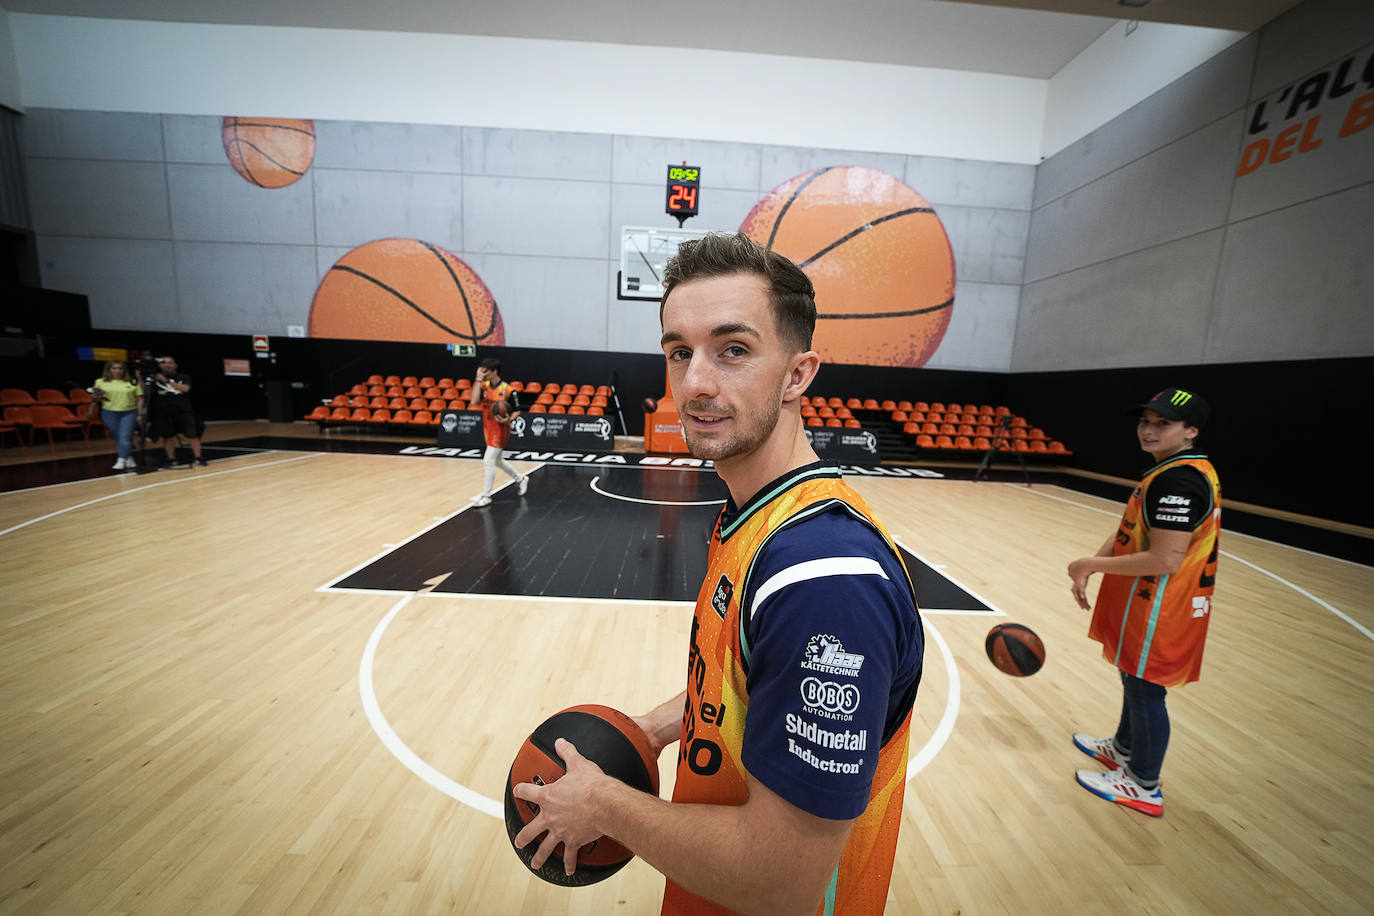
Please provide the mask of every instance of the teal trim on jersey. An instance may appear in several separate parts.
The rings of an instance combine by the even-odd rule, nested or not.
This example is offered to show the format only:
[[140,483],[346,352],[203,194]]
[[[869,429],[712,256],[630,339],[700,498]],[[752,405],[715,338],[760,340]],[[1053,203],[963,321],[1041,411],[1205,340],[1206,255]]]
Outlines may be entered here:
[[1182,452],[1170,456],[1145,471],[1142,475],[1142,477],[1148,476],[1158,470],[1174,462],[1187,459],[1195,459],[1208,460],[1206,453],[1188,452]]
[[838,866],[831,878],[824,895],[824,907],[823,911],[824,916],[833,916],[835,909],[838,878]]
[[1151,608],[1149,620],[1141,651],[1136,677],[1143,678],[1146,669],[1149,652],[1158,621],[1161,606],[1167,584],[1170,577],[1168,573],[1160,578],[1156,585],[1155,599]]
[[812,467],[783,481],[765,495],[754,497],[738,517],[720,530],[720,541],[724,542],[748,519],[760,509],[785,491],[808,479],[815,477],[843,477],[839,467],[834,467]]
[[1124,634],[1129,617],[1131,604],[1135,594],[1135,590],[1141,578],[1138,575],[1131,584],[1130,595],[1127,600],[1120,631],[1118,638],[1118,648],[1114,659],[1113,664],[1119,667],[1121,653],[1124,642]]

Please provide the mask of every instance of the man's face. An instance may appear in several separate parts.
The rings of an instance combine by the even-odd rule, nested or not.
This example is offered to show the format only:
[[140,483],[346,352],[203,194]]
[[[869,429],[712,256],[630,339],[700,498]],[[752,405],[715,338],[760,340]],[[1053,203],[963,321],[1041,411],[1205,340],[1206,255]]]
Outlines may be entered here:
[[779,340],[765,280],[751,273],[689,281],[675,288],[664,307],[662,347],[666,357],[670,380],[689,450],[696,457],[720,462],[752,453],[772,434],[778,422],[782,394],[791,355]]
[[177,363],[172,357],[164,357],[159,360],[159,366],[161,373],[168,374],[175,372],[177,368]]

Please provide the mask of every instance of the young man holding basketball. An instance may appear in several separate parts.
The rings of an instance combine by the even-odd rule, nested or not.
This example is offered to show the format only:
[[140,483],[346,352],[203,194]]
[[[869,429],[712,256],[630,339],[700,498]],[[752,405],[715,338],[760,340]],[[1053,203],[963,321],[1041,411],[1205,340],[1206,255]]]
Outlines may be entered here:
[[661,321],[671,384],[691,454],[710,459],[732,495],[715,526],[689,640],[686,691],[637,719],[655,751],[679,742],[673,802],[658,800],[607,777],[564,739],[555,744],[568,773],[549,785],[520,784],[513,794],[539,806],[539,814],[515,839],[520,848],[544,836],[531,864],[539,868],[562,841],[566,871],[573,872],[579,847],[602,835],[613,837],[668,877],[662,912],[672,914],[778,911],[865,914],[882,912],[890,879],[904,792],[910,717],[922,670],[923,634],[911,584],[895,544],[862,498],[844,483],[838,469],[819,461],[804,436],[799,400],[820,367],[811,340],[816,315],[812,283],[797,266],[740,234],[684,243],[666,269]]
[[[1141,406],[1137,432],[1142,449],[1156,461],[1130,496],[1119,527],[1094,556],[1077,559],[1067,566],[1073,594],[1080,607],[1093,610],[1089,636],[1103,644],[1103,656],[1119,668],[1124,697],[1118,728],[1113,737],[1072,736],[1075,746],[1107,767],[1108,771],[1077,770],[1077,781],[1086,789],[1103,798],[1155,817],[1164,814],[1160,773],[1171,730],[1165,700],[1167,689],[1198,680],[1211,609],[1219,550],[1220,484],[1214,467],[1193,445],[1210,412],[1202,396],[1179,388],[1167,388]],[[1092,573],[1105,574],[1094,606],[1089,604],[1085,589]]]
[[509,438],[511,420],[519,414],[516,393],[500,377],[501,363],[496,358],[484,358],[479,364],[469,398],[470,407],[483,411],[483,428],[486,445],[484,456],[484,489],[473,501],[474,507],[490,506],[496,468],[498,467],[518,482],[518,492],[521,497],[527,493],[529,476],[523,476],[506,461],[502,453]]

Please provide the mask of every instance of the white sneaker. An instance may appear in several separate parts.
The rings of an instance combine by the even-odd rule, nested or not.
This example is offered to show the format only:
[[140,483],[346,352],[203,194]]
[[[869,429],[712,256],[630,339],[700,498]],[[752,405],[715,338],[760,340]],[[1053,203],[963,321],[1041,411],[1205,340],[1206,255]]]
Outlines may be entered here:
[[1112,737],[1097,738],[1076,732],[1073,736],[1073,743],[1081,751],[1099,762],[1110,770],[1116,770],[1129,762],[1129,754],[1121,754],[1116,748]]
[[492,501],[491,497],[484,494],[480,494],[472,500],[472,505],[476,507],[485,507],[491,505]]
[[1077,769],[1076,778],[1079,784],[1097,796],[1154,817],[1163,816],[1162,784],[1149,789],[1140,786],[1126,769],[1103,772]]
[[529,482],[529,478],[527,474],[521,478],[518,485],[518,495],[523,496],[527,493]]
[[117,470],[121,470],[125,469],[126,465],[126,459],[119,456],[112,467],[112,469]]

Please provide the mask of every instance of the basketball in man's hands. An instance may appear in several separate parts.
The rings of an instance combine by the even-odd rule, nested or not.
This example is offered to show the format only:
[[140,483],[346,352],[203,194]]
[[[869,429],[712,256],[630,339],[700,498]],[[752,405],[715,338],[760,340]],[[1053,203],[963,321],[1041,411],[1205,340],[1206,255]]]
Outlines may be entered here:
[[[513,848],[518,832],[538,815],[537,807],[512,795],[515,784],[530,782],[545,786],[565,774],[565,764],[553,747],[560,736],[571,742],[579,753],[606,773],[637,789],[657,796],[659,788],[658,763],[645,734],[630,717],[608,706],[580,705],[558,712],[540,724],[518,750],[510,770],[504,794],[505,823]],[[569,877],[565,872],[562,843],[538,871],[529,866],[543,835],[522,848],[515,847],[516,854],[535,875],[549,882],[566,886],[583,886],[601,881],[618,871],[633,858],[633,853],[614,840],[603,836],[578,850],[576,871]]]

